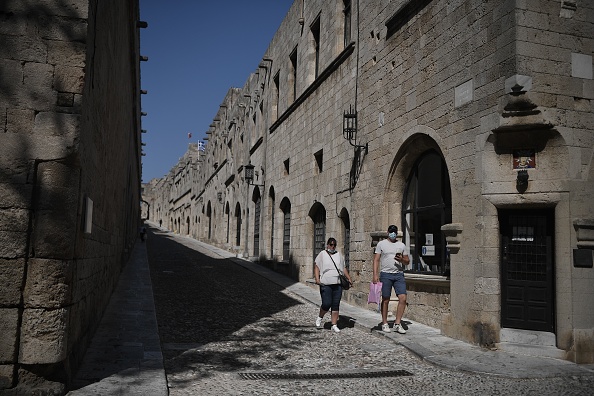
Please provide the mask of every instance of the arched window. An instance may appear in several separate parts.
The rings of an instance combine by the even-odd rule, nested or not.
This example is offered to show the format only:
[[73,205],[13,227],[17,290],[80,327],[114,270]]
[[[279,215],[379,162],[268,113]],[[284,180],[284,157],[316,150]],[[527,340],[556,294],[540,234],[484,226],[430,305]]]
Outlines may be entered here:
[[291,205],[290,201],[285,197],[281,202],[280,208],[283,212],[283,260],[288,262],[290,255],[290,233]]
[[448,172],[445,162],[439,153],[433,150],[429,150],[420,156],[412,170],[408,180],[402,207],[403,231],[404,243],[409,247],[411,256],[411,272],[431,273],[445,275],[449,274],[449,255],[446,248],[445,237],[441,231],[441,225],[451,223],[451,192]]

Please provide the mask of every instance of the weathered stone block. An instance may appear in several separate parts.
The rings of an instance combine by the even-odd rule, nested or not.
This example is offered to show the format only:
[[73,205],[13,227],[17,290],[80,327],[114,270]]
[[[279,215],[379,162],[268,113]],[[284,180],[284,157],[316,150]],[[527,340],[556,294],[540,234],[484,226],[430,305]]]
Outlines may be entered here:
[[33,130],[35,118],[35,114],[34,110],[26,109],[20,109],[10,108],[7,110],[6,125],[6,132],[11,133],[16,133],[30,135]]
[[4,308],[0,310],[0,361],[5,362],[12,362],[16,361],[18,318],[18,308]]
[[48,258],[68,259],[73,257],[74,249],[74,241],[77,229],[78,189],[78,182],[80,170],[58,162],[47,162],[39,164],[38,171],[39,205],[36,210],[33,239],[32,243],[37,257]]
[[19,355],[19,362],[23,364],[47,364],[60,362],[66,358],[67,354],[67,334],[66,330],[68,314],[68,309],[60,309],[47,311],[43,309],[25,309],[23,313],[23,318],[21,328],[21,339]]
[[[48,162],[39,164],[37,172],[37,179],[41,189],[40,194],[42,194],[42,200],[46,200],[51,198],[43,195],[53,190],[60,190],[63,188],[68,188],[77,190],[79,181],[80,169],[58,162]],[[40,208],[50,208],[54,206],[48,206],[41,204]],[[66,199],[65,195],[57,198]]]
[[63,2],[62,1],[58,2],[51,0],[39,0],[33,3],[20,1],[3,1],[0,5],[0,9],[8,13],[8,12],[20,14],[42,14],[84,19],[88,17],[88,0],[71,0]]
[[12,387],[14,382],[14,366],[12,365],[0,365],[0,389],[7,389]]
[[[13,59],[18,60],[19,66],[21,61],[45,63],[47,56],[47,50],[45,45],[42,40],[27,36],[22,37],[14,36],[0,36],[0,57],[6,59]],[[8,80],[14,87],[14,81]],[[20,70],[22,67],[19,67],[14,70]],[[2,78],[7,77],[3,75]],[[20,82],[22,80],[16,80]]]
[[[31,184],[16,184],[0,183],[0,201],[4,207],[23,208],[28,208],[31,202],[32,186]],[[0,175],[4,172],[0,171]],[[23,177],[27,177],[24,174]]]
[[36,214],[32,244],[37,257],[65,259],[72,259],[74,251],[74,240],[76,236],[76,231],[75,227],[76,215],[68,211],[61,213],[57,211],[41,211]]
[[0,231],[0,257],[5,258],[15,258],[24,257],[27,235],[25,232]]
[[499,294],[500,286],[499,279],[493,278],[486,278],[480,277],[475,279],[475,283],[474,294]]
[[85,20],[77,19],[71,19],[65,20],[64,18],[52,16],[44,16],[37,19],[38,28],[40,37],[50,40],[70,41],[79,42],[85,42],[87,35],[87,23]]
[[28,228],[29,215],[29,211],[24,209],[9,208],[0,210],[0,231],[26,232]]
[[85,56],[86,45],[82,43],[55,41],[50,41],[48,44],[48,62],[57,65],[64,65],[76,67],[84,67],[86,55]]
[[48,112],[40,112],[35,118],[34,134],[37,136],[62,136],[73,140],[78,133],[80,116],[75,114],[68,114]]
[[7,105],[0,105],[0,133],[2,133],[6,132],[7,114],[7,109],[5,106]]
[[29,260],[27,271],[27,276],[24,294],[24,302],[25,308],[58,308],[69,304],[73,280],[73,263],[69,261],[33,258]]
[[84,84],[84,69],[79,67],[75,67],[63,66],[61,65],[56,67],[55,71],[54,80],[54,87],[57,91],[62,92],[77,93],[81,94],[83,90]]
[[9,260],[5,259],[0,259],[0,290],[3,290],[0,294],[0,306],[4,307],[8,307],[10,306],[15,307],[19,305],[21,300],[21,286],[23,282],[25,263],[24,259]]
[[[78,148],[78,141],[75,140],[75,136],[43,136],[38,139],[35,139],[29,136],[23,136],[19,134],[4,134],[2,137],[2,145],[0,145],[0,165],[5,161],[9,163],[11,159],[16,160],[26,154],[26,159],[31,159],[48,160],[67,157],[76,152]],[[0,180],[6,179],[6,176],[0,173]],[[4,166],[0,166],[4,170]],[[26,172],[23,176],[27,176]]]

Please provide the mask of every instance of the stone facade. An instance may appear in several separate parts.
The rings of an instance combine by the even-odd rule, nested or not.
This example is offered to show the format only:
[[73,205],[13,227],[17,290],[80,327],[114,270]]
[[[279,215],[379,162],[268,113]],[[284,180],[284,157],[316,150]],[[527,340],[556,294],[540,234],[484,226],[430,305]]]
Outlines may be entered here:
[[138,2],[45,1],[4,0],[0,5],[0,392],[6,394],[59,394],[64,393],[91,338],[136,238],[139,224],[140,176],[140,96]]
[[[414,260],[406,276],[409,295],[406,317],[440,328],[443,334],[485,346],[500,345],[502,328],[554,334],[555,346],[573,362],[594,362],[594,271],[592,267],[594,168],[592,164],[594,141],[592,50],[594,42],[594,8],[587,2],[511,0],[502,2],[426,0],[418,1],[296,1],[282,22],[261,61],[242,88],[230,90],[207,133],[206,150],[197,157],[189,210],[193,213],[186,234],[261,262],[283,263],[297,271],[300,282],[312,278],[314,257],[329,236],[336,237],[348,257],[355,285],[344,297],[350,302],[365,306],[371,278],[373,247],[392,223],[399,225]],[[151,197],[162,206],[150,216],[178,232],[170,221],[185,190],[171,196],[172,174],[167,179],[150,182]],[[246,169],[253,166],[253,179],[248,183]]]

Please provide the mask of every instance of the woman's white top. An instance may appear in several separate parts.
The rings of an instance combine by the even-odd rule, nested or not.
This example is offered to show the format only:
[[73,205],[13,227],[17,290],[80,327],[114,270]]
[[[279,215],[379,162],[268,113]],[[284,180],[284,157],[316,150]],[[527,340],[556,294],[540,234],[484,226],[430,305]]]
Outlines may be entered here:
[[322,250],[318,255],[315,260],[315,265],[319,268],[320,274],[320,283],[325,285],[338,284],[340,283],[339,279],[339,275],[334,265],[332,260],[333,259],[340,271],[344,271],[344,259],[342,255],[338,252],[332,254],[332,259],[331,258],[329,253],[325,250]]

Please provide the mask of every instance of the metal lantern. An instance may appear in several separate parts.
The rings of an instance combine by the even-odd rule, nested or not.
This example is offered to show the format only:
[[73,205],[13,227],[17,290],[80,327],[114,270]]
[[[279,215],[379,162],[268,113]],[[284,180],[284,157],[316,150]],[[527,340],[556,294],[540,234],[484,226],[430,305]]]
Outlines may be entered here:
[[250,163],[244,166],[244,172],[245,180],[249,183],[251,183],[254,179],[254,170],[255,166]]
[[357,114],[355,110],[349,105],[349,111],[344,110],[343,123],[343,137],[347,140],[352,144],[356,141],[357,125]]

